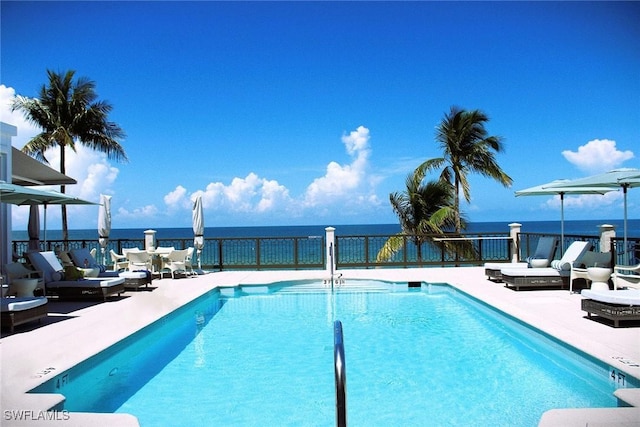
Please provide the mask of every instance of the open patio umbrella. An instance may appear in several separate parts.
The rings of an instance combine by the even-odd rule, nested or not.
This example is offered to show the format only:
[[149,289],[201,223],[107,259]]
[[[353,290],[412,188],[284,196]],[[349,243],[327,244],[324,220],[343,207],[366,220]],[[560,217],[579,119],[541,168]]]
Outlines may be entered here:
[[198,264],[198,273],[200,273],[201,267],[201,256],[202,250],[204,246],[204,219],[203,214],[202,199],[201,195],[198,195],[195,200],[193,205],[192,216],[192,220],[194,236],[194,246],[197,250]]
[[66,194],[55,191],[41,190],[29,187],[21,186],[0,181],[0,203],[5,203],[17,205],[44,205],[44,220],[43,218],[44,228],[43,240],[46,245],[46,220],[47,206],[51,204],[59,205],[62,204],[74,204],[95,205],[96,203],[77,198]]
[[100,194],[100,205],[98,213],[98,228],[99,242],[103,259],[103,264],[106,264],[106,249],[108,242],[111,229],[111,200],[112,196]]
[[29,217],[27,231],[28,229],[29,242],[28,247],[30,251],[39,251],[40,222],[39,209],[38,205],[30,205]]
[[586,186],[578,187],[567,187],[563,185],[571,181],[569,180],[558,180],[515,192],[516,197],[521,196],[559,195],[561,202],[561,253],[564,254],[564,198],[565,194],[572,194],[576,195],[583,194],[598,194],[602,195],[615,189],[613,189],[598,187],[590,187]]
[[562,185],[565,187],[577,187],[584,186],[606,188],[611,190],[622,189],[624,196],[624,263],[628,263],[627,238],[627,193],[629,188],[640,187],[640,169],[634,169],[626,168],[621,169],[612,170],[608,172],[584,178],[573,180]]

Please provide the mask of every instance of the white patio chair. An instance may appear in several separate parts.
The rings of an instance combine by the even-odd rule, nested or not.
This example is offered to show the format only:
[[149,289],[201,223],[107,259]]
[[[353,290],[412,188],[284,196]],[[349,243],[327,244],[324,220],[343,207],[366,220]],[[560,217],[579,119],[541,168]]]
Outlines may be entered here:
[[126,256],[128,260],[128,265],[127,270],[132,271],[143,270],[152,271],[152,259],[151,254],[145,251],[127,251]]
[[188,249],[182,250],[174,250],[167,255],[164,260],[163,269],[169,269],[174,280],[176,272],[183,272],[187,275],[186,264],[186,260]]
[[127,258],[125,254],[120,254],[116,253],[112,248],[110,252],[111,259],[113,264],[113,271],[126,270],[128,269],[128,265],[129,263]]

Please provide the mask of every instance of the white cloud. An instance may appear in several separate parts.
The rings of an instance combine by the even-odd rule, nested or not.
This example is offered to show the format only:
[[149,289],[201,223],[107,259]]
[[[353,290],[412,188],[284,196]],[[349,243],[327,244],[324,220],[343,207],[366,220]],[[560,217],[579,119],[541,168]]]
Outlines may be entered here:
[[604,172],[618,167],[625,161],[634,158],[634,154],[631,150],[621,151],[616,148],[616,142],[612,140],[604,139],[603,140],[595,139],[578,148],[577,152],[566,150],[561,154],[571,163],[583,171],[593,174]]
[[0,121],[15,126],[17,129],[17,136],[12,139],[12,145],[18,148],[22,148],[26,143],[29,140],[40,132],[39,128],[35,127],[26,120],[20,111],[11,112],[11,104],[15,96],[15,91],[12,87],[8,87],[4,85],[0,85]]
[[213,182],[208,184],[205,190],[194,191],[191,195],[187,195],[187,191],[183,186],[179,186],[173,191],[164,197],[165,203],[170,206],[180,206],[191,209],[192,201],[198,194],[202,196],[203,208],[218,211],[242,212],[246,213],[257,212],[264,212],[287,208],[291,201],[287,188],[275,181],[262,178],[252,172],[244,178],[235,177],[228,186],[220,182]]
[[[602,195],[578,195],[572,196],[566,195],[564,199],[564,208],[567,210],[576,210],[595,209],[616,203],[622,200],[623,194],[619,191],[613,191]],[[544,206],[554,210],[560,210],[561,204],[560,196],[557,195],[545,201]]]
[[164,201],[167,206],[171,209],[181,207],[187,207],[192,204],[187,196],[187,192],[186,188],[181,185],[178,185],[175,190],[169,193],[164,196]]
[[147,218],[154,218],[158,215],[159,211],[155,205],[147,205],[142,207],[133,209],[131,211],[121,207],[117,211],[116,216],[118,220],[137,220]]
[[189,191],[180,184],[172,191],[164,196],[164,201],[170,210],[174,208],[186,210],[192,208],[192,199],[201,194],[205,211],[221,214],[228,213],[242,215],[262,214],[261,218],[272,217],[289,218],[307,216],[325,216],[339,209],[338,216],[347,212],[361,212],[363,206],[372,207],[380,206],[381,202],[375,193],[375,189],[382,178],[367,173],[370,152],[369,141],[370,137],[368,128],[360,126],[356,130],[344,135],[341,140],[352,160],[350,164],[342,165],[334,161],[327,164],[325,176],[314,179],[303,194],[298,197],[292,197],[288,188],[277,181],[261,177],[253,171],[244,177],[234,177],[229,183],[211,182],[202,190]]
[[330,162],[327,166],[325,175],[314,180],[307,188],[304,198],[304,205],[308,207],[325,206],[343,202],[348,198],[352,202],[354,198],[362,200],[363,195],[369,196],[367,186],[372,183],[367,179],[368,160],[370,155],[369,142],[370,137],[368,128],[361,126],[349,134],[342,137],[342,141],[345,145],[348,153],[353,159],[352,164],[341,165],[336,162]]

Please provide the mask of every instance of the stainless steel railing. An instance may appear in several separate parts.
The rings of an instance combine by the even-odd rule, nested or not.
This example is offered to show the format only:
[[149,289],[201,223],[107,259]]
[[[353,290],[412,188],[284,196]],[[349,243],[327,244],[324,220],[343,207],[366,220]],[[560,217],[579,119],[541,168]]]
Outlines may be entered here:
[[334,355],[335,377],[336,399],[336,425],[339,427],[346,427],[347,423],[346,392],[346,366],[344,349],[342,323],[338,319],[334,323]]

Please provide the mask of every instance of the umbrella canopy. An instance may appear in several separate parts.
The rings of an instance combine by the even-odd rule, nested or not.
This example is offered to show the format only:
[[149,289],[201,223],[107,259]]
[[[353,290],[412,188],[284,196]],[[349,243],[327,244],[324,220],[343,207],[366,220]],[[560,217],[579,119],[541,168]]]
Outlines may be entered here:
[[111,200],[112,196],[100,194],[100,205],[98,215],[98,226],[99,244],[101,248],[101,252],[103,257],[103,264],[106,264],[106,249],[108,242],[111,229]]
[[561,202],[561,250],[564,254],[564,198],[565,194],[573,194],[577,195],[582,194],[598,194],[602,195],[616,189],[605,188],[594,186],[584,186],[568,187],[564,185],[570,182],[570,180],[558,180],[515,192],[516,197],[521,196],[538,196],[543,195],[547,196],[554,195],[559,195]]
[[622,188],[624,196],[624,254],[625,264],[628,263],[627,232],[627,190],[631,188],[640,186],[640,169],[633,169],[626,168],[613,170],[604,173],[570,181],[562,185],[566,187],[574,187],[585,186],[605,188],[613,190]]
[[193,205],[192,216],[192,220],[194,236],[194,246],[197,250],[198,262],[198,268],[201,269],[201,253],[204,246],[204,222],[202,202],[202,198],[199,194],[195,200]]
[[76,180],[59,172],[54,169],[22,152],[14,147],[12,147],[12,173],[11,182],[14,184],[27,186],[38,185],[56,185],[77,184]]
[[0,202],[18,205],[44,205],[44,241],[46,245],[46,218],[47,206],[50,204],[76,204],[95,205],[96,203],[77,198],[66,194],[55,191],[48,191],[25,187],[0,181]]
[[39,249],[40,222],[39,218],[39,207],[36,205],[30,205],[30,210],[28,224],[28,230],[29,242],[28,246],[29,250],[38,251]]

